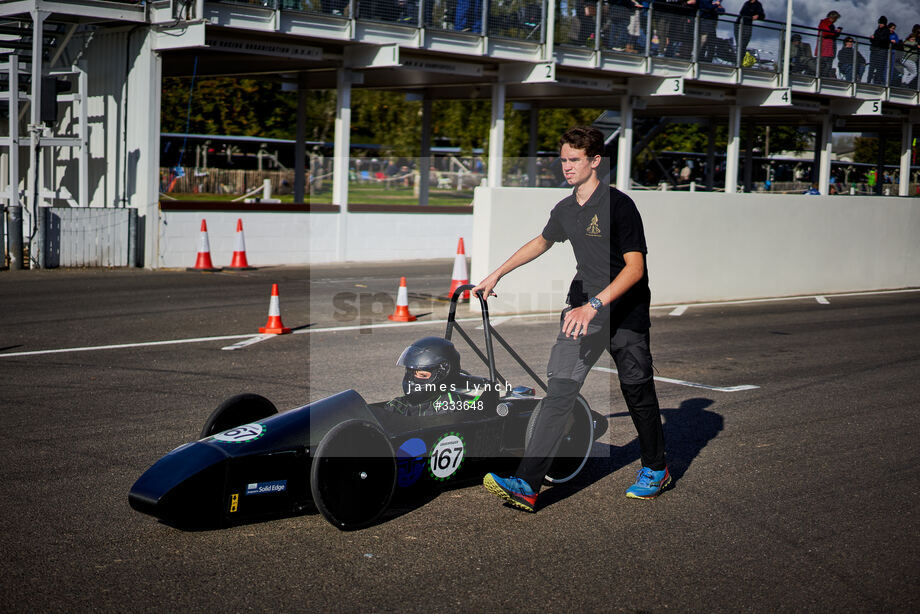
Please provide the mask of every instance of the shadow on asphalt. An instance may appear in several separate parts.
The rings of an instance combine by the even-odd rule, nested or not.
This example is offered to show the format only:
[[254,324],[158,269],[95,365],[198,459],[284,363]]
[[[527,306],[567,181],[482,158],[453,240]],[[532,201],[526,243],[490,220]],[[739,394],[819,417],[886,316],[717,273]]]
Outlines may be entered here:
[[[724,420],[721,415],[708,409],[715,403],[711,398],[691,398],[682,402],[678,408],[661,408],[669,471],[673,480],[668,490],[675,488],[694,460],[710,441],[723,430]],[[626,446],[614,446],[597,442],[591,456],[583,471],[570,482],[541,491],[538,510],[552,505],[639,460],[640,456],[638,440],[634,439]],[[608,414],[606,418],[629,418],[629,413]],[[623,483],[623,491],[632,481],[632,476]]]

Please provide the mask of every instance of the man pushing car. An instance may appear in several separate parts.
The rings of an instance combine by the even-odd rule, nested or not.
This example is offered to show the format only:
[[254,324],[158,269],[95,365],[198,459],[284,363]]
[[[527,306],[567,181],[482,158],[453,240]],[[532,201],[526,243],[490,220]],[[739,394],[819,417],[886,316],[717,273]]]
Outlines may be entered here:
[[560,443],[567,420],[586,376],[605,348],[611,353],[617,367],[621,390],[638,435],[642,464],[636,482],[626,490],[627,497],[647,499],[657,496],[672,481],[665,462],[664,440],[658,400],[655,390],[649,344],[650,296],[645,258],[647,250],[642,220],[634,203],[626,194],[602,182],[598,174],[604,147],[603,133],[591,127],[574,127],[560,138],[560,158],[567,183],[574,187],[573,193],[556,204],[542,233],[527,243],[472,290],[485,298],[495,293],[491,292],[504,275],[544,254],[555,242],[571,241],[577,265],[547,368],[548,388],[540,415],[515,475],[503,478],[489,472],[484,479],[485,488],[515,506],[531,512],[535,511],[538,492]]

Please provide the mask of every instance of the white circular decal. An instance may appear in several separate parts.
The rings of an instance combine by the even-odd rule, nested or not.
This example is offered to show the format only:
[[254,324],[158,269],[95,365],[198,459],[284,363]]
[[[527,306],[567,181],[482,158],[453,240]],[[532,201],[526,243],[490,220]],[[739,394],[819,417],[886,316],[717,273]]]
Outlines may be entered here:
[[434,478],[440,480],[445,480],[455,473],[460,466],[464,457],[464,443],[461,437],[455,433],[447,433],[440,438],[436,444],[432,447],[429,463],[429,471]]
[[260,438],[265,432],[264,426],[255,422],[250,424],[242,425],[213,436],[213,440],[231,443],[241,443],[251,441]]

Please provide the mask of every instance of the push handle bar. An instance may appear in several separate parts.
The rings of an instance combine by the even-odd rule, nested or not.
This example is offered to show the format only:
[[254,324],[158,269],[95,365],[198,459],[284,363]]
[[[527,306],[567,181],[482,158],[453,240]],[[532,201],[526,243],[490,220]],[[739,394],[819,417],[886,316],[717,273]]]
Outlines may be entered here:
[[480,358],[488,366],[490,379],[493,385],[498,383],[498,374],[495,367],[494,355],[487,303],[480,292],[475,293],[480,303],[486,349],[485,357],[471,339],[456,322],[456,310],[459,298],[465,292],[475,288],[474,284],[465,284],[456,288],[451,297],[445,339],[450,340],[453,329],[456,329]]

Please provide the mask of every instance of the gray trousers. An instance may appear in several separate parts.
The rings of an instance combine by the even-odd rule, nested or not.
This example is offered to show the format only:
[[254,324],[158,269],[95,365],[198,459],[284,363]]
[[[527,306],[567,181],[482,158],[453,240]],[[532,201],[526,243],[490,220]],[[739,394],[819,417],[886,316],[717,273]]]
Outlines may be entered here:
[[569,308],[563,311],[558,334],[550,355],[547,371],[549,380],[547,393],[542,402],[543,408],[515,476],[525,480],[537,492],[551,464],[579,391],[588,373],[606,348],[616,363],[622,393],[637,432],[643,465],[654,470],[665,469],[664,440],[659,406],[655,389],[648,331],[637,331],[621,328],[611,330],[606,307],[589,324],[586,334],[577,338],[565,336],[561,322]]

